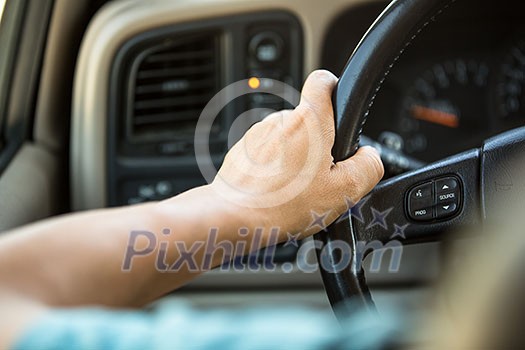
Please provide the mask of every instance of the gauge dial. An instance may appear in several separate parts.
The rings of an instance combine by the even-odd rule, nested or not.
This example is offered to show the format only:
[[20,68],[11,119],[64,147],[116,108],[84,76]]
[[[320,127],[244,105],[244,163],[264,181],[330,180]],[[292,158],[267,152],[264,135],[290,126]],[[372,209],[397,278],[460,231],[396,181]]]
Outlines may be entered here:
[[497,87],[498,103],[499,114],[506,122],[519,122],[525,118],[525,40],[520,40],[511,48],[504,59],[500,69],[500,75]]
[[472,60],[456,59],[436,64],[416,78],[403,101],[397,130],[404,141],[404,152],[426,161],[434,161],[455,153],[456,149],[476,146],[481,134],[485,134],[487,130],[488,111],[484,102],[487,100],[490,71],[487,64]]

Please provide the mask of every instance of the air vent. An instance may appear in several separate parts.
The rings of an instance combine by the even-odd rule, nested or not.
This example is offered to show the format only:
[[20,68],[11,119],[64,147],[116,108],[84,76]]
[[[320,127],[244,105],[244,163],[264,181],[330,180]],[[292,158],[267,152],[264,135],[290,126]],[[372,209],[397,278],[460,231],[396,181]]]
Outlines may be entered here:
[[135,74],[130,91],[130,103],[129,134],[131,141],[147,141],[169,139],[185,139],[193,136],[197,121],[203,109],[218,90],[220,84],[219,77],[219,67],[218,36],[214,34],[193,36],[175,40],[166,40],[160,45],[144,53],[136,66]]

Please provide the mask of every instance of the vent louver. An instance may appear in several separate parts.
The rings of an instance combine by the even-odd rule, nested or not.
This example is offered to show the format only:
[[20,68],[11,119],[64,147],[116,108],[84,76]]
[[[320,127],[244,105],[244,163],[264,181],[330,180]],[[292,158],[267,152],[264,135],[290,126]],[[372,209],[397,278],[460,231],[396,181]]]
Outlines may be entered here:
[[131,86],[130,99],[130,118],[129,133],[132,140],[136,141],[145,140],[160,140],[166,138],[187,138],[192,136],[198,119],[205,106],[218,90],[219,84],[219,68],[218,37],[214,34],[193,36],[178,40],[168,40],[144,53],[141,59],[136,62],[135,76]]

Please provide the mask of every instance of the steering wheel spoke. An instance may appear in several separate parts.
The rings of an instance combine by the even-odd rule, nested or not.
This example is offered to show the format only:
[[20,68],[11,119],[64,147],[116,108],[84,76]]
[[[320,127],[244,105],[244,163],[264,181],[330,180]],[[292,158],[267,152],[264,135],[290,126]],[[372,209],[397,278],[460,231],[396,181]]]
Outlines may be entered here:
[[356,206],[352,211],[353,228],[358,241],[366,244],[376,241],[386,244],[394,240],[406,244],[429,242],[440,240],[443,233],[454,227],[468,226],[480,223],[480,195],[479,190],[480,154],[479,150],[472,150],[381,183],[364,201]]

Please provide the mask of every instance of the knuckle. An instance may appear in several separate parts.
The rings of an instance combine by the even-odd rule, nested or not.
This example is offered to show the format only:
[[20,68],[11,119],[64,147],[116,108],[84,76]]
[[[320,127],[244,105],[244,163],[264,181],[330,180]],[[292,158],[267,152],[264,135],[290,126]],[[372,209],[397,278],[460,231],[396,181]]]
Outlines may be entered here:
[[369,167],[369,169],[372,169],[373,174],[377,180],[380,180],[384,175],[385,169],[384,171],[384,166],[379,156],[377,155],[369,154],[367,158]]
[[327,82],[327,83],[332,82],[336,79],[335,75],[327,70],[319,69],[321,70],[316,70],[311,73],[310,72],[309,79],[318,80],[318,81]]
[[284,111],[274,111],[263,119],[264,120],[260,121],[268,124],[271,123],[275,123],[279,121],[283,116]]
[[244,136],[247,137],[253,136],[255,134],[259,134],[264,131],[267,127],[269,122],[263,120],[252,125],[248,130]]
[[307,101],[303,101],[294,111],[297,118],[304,120],[311,118],[317,115],[317,112],[315,107],[311,102]]

